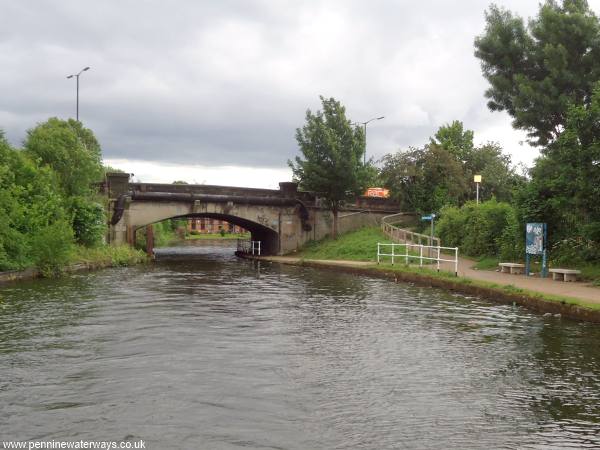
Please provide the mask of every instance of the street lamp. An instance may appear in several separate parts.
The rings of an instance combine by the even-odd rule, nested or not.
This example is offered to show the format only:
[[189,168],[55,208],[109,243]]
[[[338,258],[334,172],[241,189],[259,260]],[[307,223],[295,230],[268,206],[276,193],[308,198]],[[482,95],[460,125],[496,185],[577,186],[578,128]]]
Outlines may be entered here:
[[79,73],[70,75],[65,78],[70,79],[76,77],[77,92],[76,103],[76,120],[79,121],[79,78],[81,74],[82,73],[90,69],[90,67],[84,67]]
[[482,176],[480,175],[474,175],[474,181],[476,184],[476,204],[479,204],[479,184],[480,184],[482,180]]
[[366,164],[366,158],[367,138],[367,124],[371,122],[376,120],[380,120],[385,118],[385,116],[382,116],[378,117],[372,118],[365,122],[359,122],[356,124],[362,124],[364,128],[365,151],[364,154],[363,164]]

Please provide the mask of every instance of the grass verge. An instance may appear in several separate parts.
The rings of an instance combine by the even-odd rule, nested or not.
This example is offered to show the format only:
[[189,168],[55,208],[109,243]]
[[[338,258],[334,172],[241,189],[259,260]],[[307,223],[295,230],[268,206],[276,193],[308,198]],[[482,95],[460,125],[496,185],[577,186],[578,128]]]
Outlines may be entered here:
[[[364,261],[376,262],[377,258],[377,243],[388,244],[393,243],[388,237],[384,235],[379,227],[365,227],[358,230],[339,235],[337,239],[327,238],[317,241],[311,241],[304,246],[301,251],[297,252],[292,256],[304,259],[337,260]],[[404,247],[394,249],[395,251],[402,254],[404,251]],[[418,256],[418,252],[410,251],[409,254],[413,256]],[[381,249],[386,253],[391,253],[391,248]],[[401,261],[402,255],[397,255],[397,261]],[[389,260],[389,256],[383,258]],[[424,264],[430,263],[425,260]]]
[[142,263],[148,260],[147,255],[141,250],[135,249],[127,245],[121,245],[117,246],[109,245],[106,245],[94,248],[88,248],[77,246],[71,258],[71,264],[84,264],[89,266],[108,267],[127,266]]

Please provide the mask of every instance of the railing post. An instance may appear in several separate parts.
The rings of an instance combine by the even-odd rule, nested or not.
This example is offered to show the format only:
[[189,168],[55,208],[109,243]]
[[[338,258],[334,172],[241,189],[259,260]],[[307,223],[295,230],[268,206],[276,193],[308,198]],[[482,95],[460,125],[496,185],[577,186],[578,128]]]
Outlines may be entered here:
[[261,253],[261,241],[258,241],[258,254],[260,257]]
[[405,243],[405,256],[406,260],[405,264],[408,266],[409,262],[409,247],[407,243]]
[[455,250],[455,276],[458,276],[458,247],[456,247]]
[[380,243],[377,243],[377,263],[379,266],[380,262]]
[[423,246],[424,245],[420,244],[420,267],[422,267],[423,263]]
[[441,251],[439,244],[437,247],[437,270],[439,273],[440,269],[440,249]]
[[394,251],[395,245],[393,242],[391,245],[392,249],[391,258],[391,263],[393,267],[394,264]]

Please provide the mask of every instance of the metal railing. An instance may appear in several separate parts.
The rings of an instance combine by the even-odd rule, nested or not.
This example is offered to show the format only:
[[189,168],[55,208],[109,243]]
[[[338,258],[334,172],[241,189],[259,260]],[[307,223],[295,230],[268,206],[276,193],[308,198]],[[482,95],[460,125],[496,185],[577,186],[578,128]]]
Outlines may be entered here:
[[[423,261],[435,261],[438,272],[440,269],[440,262],[449,262],[454,264],[454,271],[456,276],[458,276],[458,247],[452,247],[430,246],[418,244],[402,243],[391,243],[393,244],[377,243],[377,264],[380,264],[382,257],[391,257],[391,264],[394,265],[396,258],[403,258],[406,265],[408,265],[411,259],[419,259],[419,264],[421,268],[423,265]],[[442,258],[441,250],[454,251],[454,259],[450,259]],[[419,255],[410,254],[410,249],[419,249]],[[381,249],[391,248],[391,253],[384,253]],[[403,247],[405,251],[399,252],[394,250],[398,247]],[[424,250],[427,250],[430,256],[424,256]],[[435,257],[431,256],[433,253],[437,253]]]
[[439,238],[423,234],[400,228],[394,225],[394,219],[398,219],[402,216],[407,216],[403,213],[386,216],[382,219],[382,232],[393,241],[398,242],[402,242],[420,245],[424,244],[433,247],[439,247],[441,243]]
[[261,241],[248,240],[238,239],[237,242],[237,251],[240,252],[260,256],[261,254]]

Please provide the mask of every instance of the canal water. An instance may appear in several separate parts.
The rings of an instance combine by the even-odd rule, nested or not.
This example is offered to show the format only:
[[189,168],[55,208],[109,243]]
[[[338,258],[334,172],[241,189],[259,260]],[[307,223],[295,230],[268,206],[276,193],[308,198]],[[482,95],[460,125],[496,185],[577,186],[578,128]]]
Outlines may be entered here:
[[343,273],[252,262],[235,258],[230,248],[182,248],[161,250],[156,264],[73,275],[59,280],[40,280],[1,287],[0,291],[0,440],[144,440],[149,449],[537,449],[600,448],[600,326],[530,313],[526,310],[436,290]]

